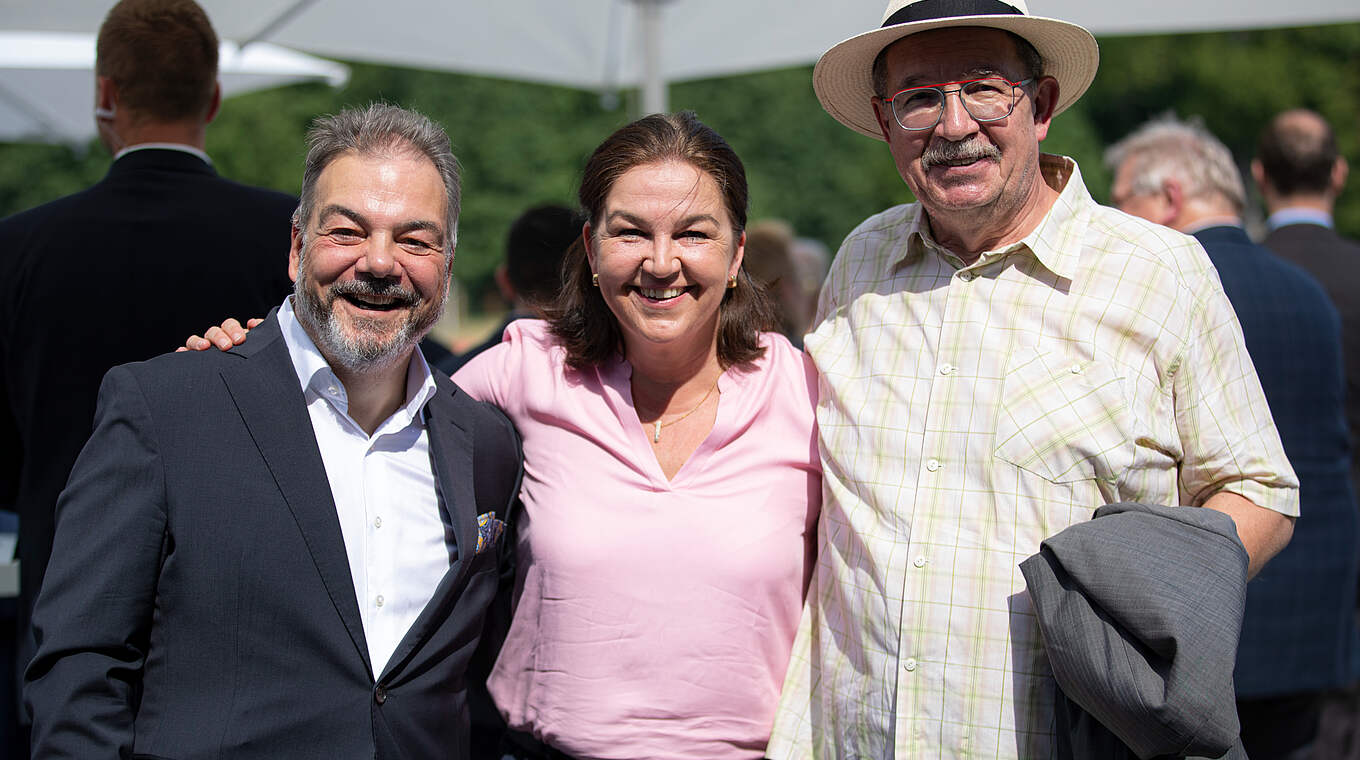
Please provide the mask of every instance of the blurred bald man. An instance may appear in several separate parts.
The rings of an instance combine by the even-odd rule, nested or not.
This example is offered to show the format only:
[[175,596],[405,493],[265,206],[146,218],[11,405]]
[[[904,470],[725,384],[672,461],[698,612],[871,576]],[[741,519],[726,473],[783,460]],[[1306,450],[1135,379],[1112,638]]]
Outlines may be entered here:
[[[1360,243],[1343,238],[1335,231],[1332,216],[1336,199],[1344,188],[1349,173],[1346,158],[1340,155],[1332,128],[1319,114],[1305,109],[1293,109],[1277,115],[1262,133],[1251,169],[1269,211],[1267,247],[1313,274],[1323,285],[1340,313],[1347,380],[1347,415],[1353,441],[1360,440]],[[1360,447],[1352,447],[1352,480],[1360,487]]]
[[[1251,168],[1270,215],[1267,221],[1269,232],[1263,243],[1282,257],[1309,271],[1321,282],[1340,314],[1346,379],[1346,410],[1352,441],[1351,478],[1360,488],[1360,459],[1355,442],[1360,441],[1360,244],[1337,235],[1333,222],[1334,205],[1348,178],[1348,161],[1339,153],[1332,128],[1319,114],[1303,108],[1280,112],[1262,132]],[[1360,758],[1360,686],[1352,685],[1349,689],[1332,693],[1324,706],[1316,749],[1316,758]]]

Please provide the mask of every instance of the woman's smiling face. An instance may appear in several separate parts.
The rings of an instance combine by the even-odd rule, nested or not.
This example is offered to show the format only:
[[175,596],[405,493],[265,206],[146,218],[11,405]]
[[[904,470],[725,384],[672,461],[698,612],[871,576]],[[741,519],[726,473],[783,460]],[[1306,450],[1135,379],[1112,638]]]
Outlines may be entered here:
[[586,228],[589,260],[603,298],[619,323],[628,355],[652,345],[666,345],[682,351],[715,350],[719,311],[729,280],[739,271],[744,247],[745,233],[735,230],[718,185],[709,174],[682,160],[638,165],[618,177],[610,191],[600,218]]

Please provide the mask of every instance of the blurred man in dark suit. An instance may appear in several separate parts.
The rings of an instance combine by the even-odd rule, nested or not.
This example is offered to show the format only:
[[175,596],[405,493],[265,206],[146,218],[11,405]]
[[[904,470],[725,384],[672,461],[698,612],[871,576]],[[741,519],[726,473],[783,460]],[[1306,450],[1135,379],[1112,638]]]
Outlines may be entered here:
[[[1335,231],[1332,216],[1335,201],[1345,186],[1348,173],[1347,160],[1339,154],[1333,130],[1323,118],[1312,111],[1297,109],[1280,113],[1262,133],[1251,169],[1270,214],[1267,222],[1269,233],[1263,243],[1274,252],[1312,273],[1324,286],[1341,316],[1347,380],[1347,413],[1353,441],[1360,435],[1360,243],[1340,237]],[[1352,481],[1360,485],[1360,447],[1352,447]]]
[[1345,420],[1340,321],[1324,290],[1312,276],[1249,240],[1240,220],[1246,201],[1245,188],[1230,151],[1201,125],[1163,118],[1146,125],[1110,149],[1106,158],[1117,174],[1111,200],[1119,209],[1195,236],[1208,252],[1240,321],[1245,340],[1287,455],[1299,478],[1302,520],[1297,521],[1291,543],[1250,583],[1234,677],[1244,745],[1249,757],[1301,760],[1312,757],[1324,692],[1349,682],[1356,673],[1351,661],[1358,642],[1355,621],[1349,611],[1356,592],[1359,516],[1349,475],[1350,454]]
[[32,651],[27,619],[49,559],[55,502],[90,431],[100,379],[113,366],[163,353],[224,314],[263,315],[291,290],[285,267],[291,216],[297,201],[287,194],[244,186],[218,176],[204,150],[206,126],[218,112],[217,38],[204,11],[191,0],[123,0],[109,11],[97,39],[95,118],[102,143],[116,156],[105,178],[88,189],[0,221],[0,487],[0,505],[12,505],[20,517],[18,553],[21,561],[19,671]]
[[[1348,163],[1339,153],[1332,128],[1318,113],[1298,108],[1277,115],[1262,132],[1251,170],[1269,211],[1268,234],[1263,243],[1274,252],[1314,274],[1323,285],[1340,314],[1346,376],[1347,414],[1352,443],[1351,475],[1353,484],[1360,488],[1360,448],[1354,444],[1360,437],[1360,245],[1335,233],[1332,212],[1348,176]],[[1360,687],[1353,682],[1346,688],[1331,693],[1324,708],[1317,757],[1322,758],[1360,758]]]

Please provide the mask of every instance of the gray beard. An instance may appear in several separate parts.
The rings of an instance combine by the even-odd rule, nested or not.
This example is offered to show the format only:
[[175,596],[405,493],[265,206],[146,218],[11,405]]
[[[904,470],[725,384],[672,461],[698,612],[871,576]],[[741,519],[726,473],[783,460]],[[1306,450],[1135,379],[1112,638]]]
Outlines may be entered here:
[[413,307],[394,335],[384,336],[385,324],[379,320],[356,317],[352,320],[353,336],[346,333],[334,311],[334,301],[345,293],[394,296],[418,307],[420,303],[419,296],[410,290],[383,280],[353,280],[331,286],[319,297],[311,287],[306,267],[306,248],[304,244],[298,263],[298,275],[294,285],[294,308],[299,320],[328,361],[351,373],[361,373],[384,368],[408,356],[410,351],[429,331],[441,315],[447,298],[447,287],[435,309],[423,311]]

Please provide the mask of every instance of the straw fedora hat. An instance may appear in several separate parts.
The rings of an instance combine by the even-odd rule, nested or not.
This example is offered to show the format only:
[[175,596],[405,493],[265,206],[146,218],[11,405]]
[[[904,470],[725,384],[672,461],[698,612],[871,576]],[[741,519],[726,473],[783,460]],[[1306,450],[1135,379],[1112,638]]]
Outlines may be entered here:
[[879,140],[883,138],[871,104],[873,96],[872,67],[877,55],[889,45],[906,36],[931,29],[966,26],[994,28],[1012,32],[1029,41],[1043,58],[1045,74],[1055,78],[1060,86],[1055,116],[1081,97],[1092,81],[1098,68],[1099,52],[1095,39],[1085,28],[1068,22],[1030,15],[1023,0],[892,0],[887,4],[881,28],[846,39],[829,49],[815,65],[813,81],[814,89],[823,107],[832,117],[853,130]]

